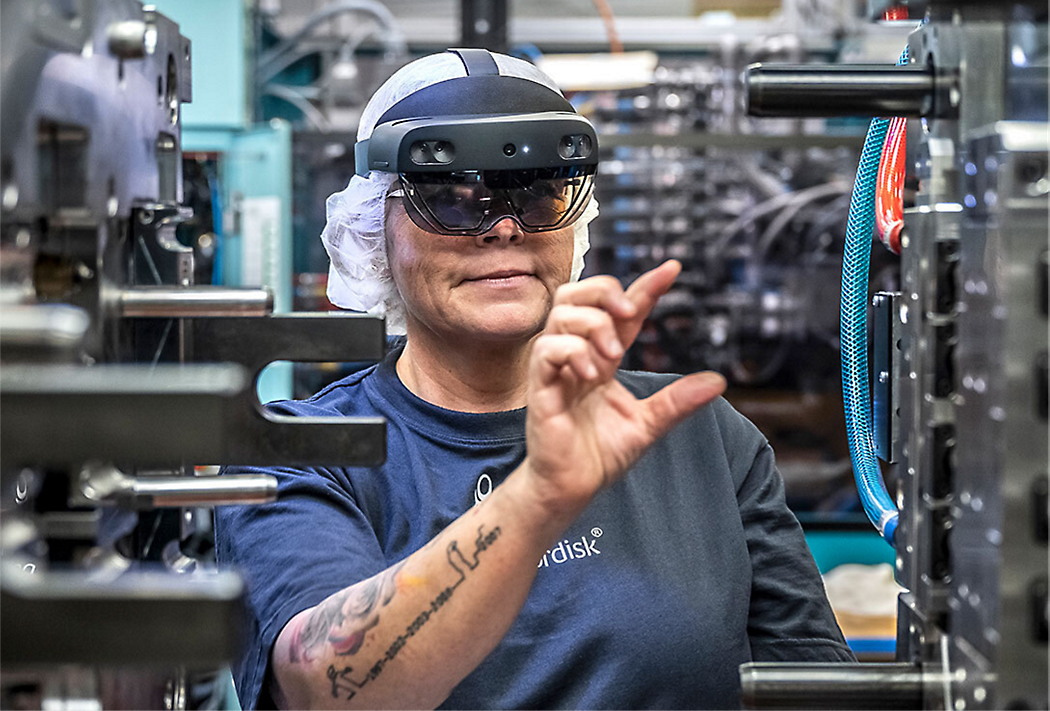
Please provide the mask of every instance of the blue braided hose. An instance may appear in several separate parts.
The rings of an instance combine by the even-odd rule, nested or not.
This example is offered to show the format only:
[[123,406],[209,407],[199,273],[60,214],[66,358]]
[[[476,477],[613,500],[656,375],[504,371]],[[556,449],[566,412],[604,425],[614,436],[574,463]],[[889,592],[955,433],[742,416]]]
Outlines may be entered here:
[[867,301],[870,259],[875,216],[876,178],[889,123],[887,119],[877,118],[872,120],[864,143],[850,204],[844,252],[841,298],[841,344],[843,396],[847,433],[854,475],[865,513],[886,540],[892,544],[899,513],[886,488],[876,459],[872,429],[871,398],[869,389],[867,341]]
[[[840,330],[844,408],[852,465],[862,505],[867,516],[887,542],[893,545],[900,514],[887,490],[876,458],[872,428],[872,414],[867,351],[867,318],[870,257],[875,219],[875,199],[880,159],[889,124],[889,119],[877,118],[871,121],[863,147],[851,198],[844,251],[841,297]],[[896,64],[901,65],[908,63],[908,52],[906,48]]]

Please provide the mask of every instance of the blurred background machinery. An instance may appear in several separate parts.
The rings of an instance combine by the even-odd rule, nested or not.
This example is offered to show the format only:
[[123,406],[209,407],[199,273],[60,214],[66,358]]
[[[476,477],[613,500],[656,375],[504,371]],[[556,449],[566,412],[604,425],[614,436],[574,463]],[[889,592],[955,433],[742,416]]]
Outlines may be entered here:
[[215,476],[218,465],[229,463],[380,462],[386,454],[382,420],[295,420],[262,413],[255,375],[274,359],[375,360],[383,355],[383,320],[353,315],[275,315],[273,290],[212,285],[208,242],[197,238],[180,242],[180,227],[211,217],[185,207],[184,177],[192,187],[195,173],[183,174],[182,105],[192,99],[191,43],[170,18],[133,0],[4,1],[2,29],[2,144],[0,148],[0,409],[0,551],[1,706],[5,708],[217,708],[230,706],[217,671],[240,650],[244,588],[236,573],[215,570],[211,508],[273,501],[277,482],[269,476]]

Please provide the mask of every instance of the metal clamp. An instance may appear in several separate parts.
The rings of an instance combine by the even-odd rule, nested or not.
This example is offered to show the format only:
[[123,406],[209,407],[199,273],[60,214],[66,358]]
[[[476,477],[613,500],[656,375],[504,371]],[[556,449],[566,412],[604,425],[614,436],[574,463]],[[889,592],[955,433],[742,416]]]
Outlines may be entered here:
[[237,573],[219,572],[204,576],[151,573],[126,574],[106,583],[86,579],[81,573],[27,572],[5,563],[0,591],[0,621],[6,641],[0,649],[0,660],[5,665],[88,663],[93,664],[181,664],[189,660],[203,666],[227,663],[240,652],[244,628],[244,585]]
[[[200,362],[231,362],[241,364],[257,377],[264,367],[274,361],[313,362],[375,362],[385,355],[385,328],[383,319],[365,315],[325,313],[295,313],[253,318],[210,318],[193,320],[193,359]],[[240,394],[227,426],[230,434],[223,464],[375,466],[386,460],[386,427],[383,418],[295,417],[275,414],[262,406],[253,388]]]

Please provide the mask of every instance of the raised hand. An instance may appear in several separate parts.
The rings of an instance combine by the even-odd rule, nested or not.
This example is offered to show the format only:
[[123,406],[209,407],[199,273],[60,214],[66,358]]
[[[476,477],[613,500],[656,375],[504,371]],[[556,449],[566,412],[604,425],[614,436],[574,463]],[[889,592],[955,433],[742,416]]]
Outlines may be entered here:
[[669,288],[682,269],[678,261],[671,260],[639,277],[625,292],[614,277],[600,276],[559,287],[545,330],[535,342],[531,356],[527,424],[527,450],[526,467],[544,503],[574,516],[600,489],[620,478],[648,447],[686,417],[724,392],[725,379],[709,371],[682,377],[646,399],[638,400],[613,377],[626,349],[630,347],[655,303]]

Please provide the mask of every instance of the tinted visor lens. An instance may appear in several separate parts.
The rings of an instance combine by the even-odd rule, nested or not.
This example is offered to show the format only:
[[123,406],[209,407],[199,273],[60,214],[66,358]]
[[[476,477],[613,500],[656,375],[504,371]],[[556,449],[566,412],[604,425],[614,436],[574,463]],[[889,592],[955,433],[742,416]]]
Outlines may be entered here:
[[582,214],[592,192],[595,165],[558,168],[505,171],[470,171],[442,173],[401,173],[406,210],[413,221],[423,229],[443,234],[472,236],[486,232],[502,219],[511,217],[527,232],[537,232],[559,229],[571,224]]

